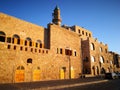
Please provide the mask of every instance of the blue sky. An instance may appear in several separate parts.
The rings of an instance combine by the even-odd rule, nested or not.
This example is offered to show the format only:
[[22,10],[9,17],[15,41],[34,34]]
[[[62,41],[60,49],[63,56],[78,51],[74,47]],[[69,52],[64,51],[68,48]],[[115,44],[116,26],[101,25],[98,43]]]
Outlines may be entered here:
[[47,27],[47,24],[52,21],[52,14],[54,9],[56,5],[58,5],[61,11],[62,24],[65,24],[70,26],[77,25],[83,27],[92,32],[94,37],[97,38],[99,42],[104,42],[102,43],[108,44],[110,52],[111,50],[120,54],[120,13],[120,0],[0,0],[0,12],[2,12],[12,16],[14,16],[23,20],[45,27]]

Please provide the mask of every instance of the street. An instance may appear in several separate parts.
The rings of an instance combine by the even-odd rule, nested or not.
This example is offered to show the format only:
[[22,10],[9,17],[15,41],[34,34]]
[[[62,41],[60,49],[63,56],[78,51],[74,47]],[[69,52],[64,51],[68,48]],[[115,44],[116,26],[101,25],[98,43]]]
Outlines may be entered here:
[[117,79],[113,80],[109,80],[106,82],[94,84],[86,85],[74,87],[70,87],[69,89],[69,87],[67,88],[53,89],[56,90],[120,90],[120,79]]
[[16,83],[0,84],[0,90],[120,90],[120,79],[110,80],[105,79],[101,78],[85,78],[81,79],[77,79],[65,80],[60,80],[46,81],[32,82]]

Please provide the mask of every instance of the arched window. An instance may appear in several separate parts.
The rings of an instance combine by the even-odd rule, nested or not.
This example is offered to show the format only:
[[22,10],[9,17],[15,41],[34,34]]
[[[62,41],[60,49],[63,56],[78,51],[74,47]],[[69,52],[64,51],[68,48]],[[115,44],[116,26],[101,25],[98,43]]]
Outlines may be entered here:
[[18,66],[16,71],[15,72],[15,82],[24,82],[25,78],[25,71],[24,73],[25,69],[24,66]]
[[95,48],[94,43],[91,43],[90,46],[91,50],[95,50]]
[[27,58],[27,63],[31,63],[32,65],[32,59],[30,57],[28,60]]
[[37,40],[36,43],[36,47],[42,48],[42,41],[41,40]]
[[82,31],[83,36],[84,35],[84,31]]
[[88,36],[88,33],[86,31],[86,36]]
[[91,56],[91,62],[95,62],[95,57],[93,56]]
[[100,63],[104,63],[104,59],[103,56],[100,56]]
[[2,31],[0,31],[0,42],[5,42],[5,40],[6,34]]
[[24,66],[19,66],[18,65],[17,70],[24,70],[25,69]]
[[32,46],[32,42],[31,38],[27,37],[25,41],[25,45],[28,46]]
[[103,51],[101,46],[100,48],[100,52],[102,52]]
[[105,49],[106,54],[107,53],[107,49]]
[[89,37],[91,37],[91,34],[89,34]]
[[16,34],[14,34],[12,38],[12,43],[16,44],[20,44],[20,37]]

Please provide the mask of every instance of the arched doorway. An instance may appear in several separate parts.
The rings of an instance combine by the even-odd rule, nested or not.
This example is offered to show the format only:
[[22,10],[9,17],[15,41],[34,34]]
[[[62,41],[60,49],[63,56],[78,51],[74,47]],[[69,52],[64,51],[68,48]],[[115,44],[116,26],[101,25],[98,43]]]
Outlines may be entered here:
[[92,67],[93,71],[93,75],[95,75],[95,66]]
[[41,72],[40,67],[37,67],[37,68],[33,70],[33,81],[39,81],[40,80]]
[[25,79],[25,68],[22,66],[18,66],[15,72],[15,82],[23,82]]
[[75,77],[74,73],[74,69],[75,68],[71,67],[71,78],[74,78]]
[[60,79],[65,79],[65,77],[66,67],[62,67],[61,69],[60,67]]
[[99,75],[99,70],[98,66],[96,67],[97,75]]
[[102,66],[101,70],[101,74],[105,74],[106,72],[106,71]]

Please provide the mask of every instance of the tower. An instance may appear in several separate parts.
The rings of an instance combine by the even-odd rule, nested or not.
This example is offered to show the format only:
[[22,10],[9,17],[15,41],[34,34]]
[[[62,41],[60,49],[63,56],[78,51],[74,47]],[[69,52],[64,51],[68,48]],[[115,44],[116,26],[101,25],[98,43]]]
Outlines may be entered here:
[[55,24],[60,26],[61,24],[61,20],[62,22],[60,15],[60,8],[59,10],[58,6],[56,6],[52,15],[53,17],[52,22]]

